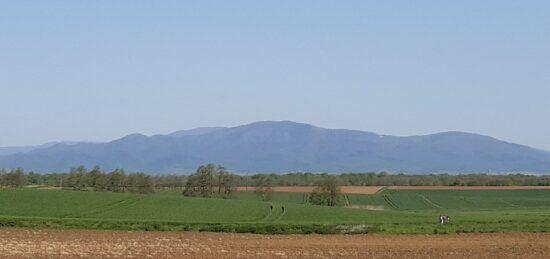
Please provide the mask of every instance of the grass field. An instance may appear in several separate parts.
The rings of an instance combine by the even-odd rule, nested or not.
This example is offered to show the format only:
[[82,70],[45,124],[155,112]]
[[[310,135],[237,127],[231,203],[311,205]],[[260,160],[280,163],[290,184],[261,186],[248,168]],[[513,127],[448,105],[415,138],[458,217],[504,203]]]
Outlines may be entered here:
[[[0,189],[0,226],[27,227],[151,230],[181,230],[268,233],[363,233],[368,232],[391,233],[449,233],[472,232],[508,232],[512,231],[541,232],[550,231],[550,190],[401,190],[389,189],[373,194],[347,194],[342,198],[344,206],[336,207],[315,206],[307,204],[308,193],[275,192],[271,202],[258,202],[252,192],[239,192],[234,199],[212,199],[183,197],[179,192],[158,192],[150,195],[122,193],[65,191],[59,190],[15,189]],[[440,226],[436,220],[440,212],[451,216],[451,224]],[[364,208],[368,205],[383,206],[384,210],[380,211],[346,207],[345,205]]]

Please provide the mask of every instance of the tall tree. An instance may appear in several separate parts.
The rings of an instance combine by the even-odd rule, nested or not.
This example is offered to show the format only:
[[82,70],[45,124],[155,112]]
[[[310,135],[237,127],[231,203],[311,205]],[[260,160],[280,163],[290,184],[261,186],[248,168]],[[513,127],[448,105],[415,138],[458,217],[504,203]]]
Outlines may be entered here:
[[123,169],[115,169],[115,170],[109,173],[107,177],[108,177],[108,188],[106,188],[110,191],[117,192],[123,192],[125,191],[126,179],[126,175]]
[[219,165],[209,164],[200,166],[197,170],[196,173],[188,177],[183,194],[186,196],[192,196],[211,197],[214,195],[225,198],[230,197],[233,195],[235,188],[235,177],[231,174],[223,167]]
[[272,194],[273,190],[271,177],[269,176],[261,175],[256,181],[256,186],[254,192],[257,198],[263,201],[270,201],[271,199]]
[[26,185],[27,183],[27,176],[21,168],[16,168],[18,169],[11,170],[3,175],[4,180],[3,181],[5,185],[15,187],[22,187]]
[[310,195],[310,203],[317,205],[335,206],[338,205],[340,196],[340,190],[338,180],[335,176],[326,176],[318,185],[313,191]]
[[103,191],[107,190],[108,186],[108,180],[105,174],[104,174],[99,166],[95,166],[88,174],[88,181],[90,186],[93,187],[94,191]]

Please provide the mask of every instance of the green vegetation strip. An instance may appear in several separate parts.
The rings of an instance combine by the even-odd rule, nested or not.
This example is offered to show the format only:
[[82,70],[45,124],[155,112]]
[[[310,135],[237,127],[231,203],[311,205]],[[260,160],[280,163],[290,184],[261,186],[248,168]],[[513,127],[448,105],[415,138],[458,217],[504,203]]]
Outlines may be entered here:
[[42,218],[7,217],[0,217],[0,227],[44,228],[65,229],[89,229],[112,230],[149,231],[176,231],[219,232],[242,233],[267,234],[340,234],[364,234],[372,231],[377,232],[375,228],[362,225],[315,224],[292,224],[254,223],[192,223],[170,222],[141,221],[119,220],[72,219]]
[[0,217],[0,227],[42,228],[65,229],[123,230],[134,231],[184,231],[207,232],[247,233],[262,234],[365,234],[369,233],[390,234],[449,234],[462,233],[525,232],[550,232],[550,220],[517,222],[497,221],[490,222],[484,221],[479,222],[473,221],[454,225],[420,224],[402,223],[367,225],[343,224],[320,224],[258,223],[190,223],[122,220],[67,219],[41,218]]
[[[61,228],[154,231],[202,231],[271,234],[301,234],[316,233],[323,234],[346,233],[436,234],[475,232],[550,232],[550,190],[469,191],[389,190],[372,195],[348,194],[346,198],[351,205],[365,208],[369,205],[383,207],[385,211],[345,208],[347,201],[335,207],[309,205],[304,203],[304,193],[273,193],[273,199],[269,202],[258,201],[251,192],[242,192],[232,199],[198,198],[183,197],[179,192],[159,192],[151,194],[22,189],[0,189],[0,227]],[[440,225],[437,218],[440,213],[451,216],[450,224]]]

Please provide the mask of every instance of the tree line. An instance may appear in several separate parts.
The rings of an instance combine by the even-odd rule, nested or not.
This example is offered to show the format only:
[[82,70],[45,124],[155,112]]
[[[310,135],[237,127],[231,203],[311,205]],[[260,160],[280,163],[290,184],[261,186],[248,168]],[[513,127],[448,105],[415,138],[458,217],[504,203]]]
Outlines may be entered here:
[[0,186],[21,187],[28,185],[42,185],[82,191],[100,191],[123,192],[149,193],[153,192],[154,186],[151,176],[141,173],[127,173],[122,169],[116,169],[110,172],[104,172],[97,166],[91,170],[87,170],[83,165],[75,168],[71,168],[69,173],[57,174],[37,174],[33,172],[26,173],[20,168],[7,171],[3,169],[0,172]]
[[227,171],[223,166],[211,164],[200,166],[194,174],[189,176],[186,181],[185,188],[182,193],[184,195],[193,197],[198,196],[207,198],[212,197],[231,198],[236,189],[235,182],[235,176]]
[[254,174],[250,175],[240,175],[231,173],[221,166],[211,165],[201,166],[193,175],[155,175],[140,173],[128,173],[123,169],[117,169],[107,172],[96,166],[89,170],[82,166],[71,168],[68,173],[54,173],[40,174],[32,172],[26,172],[20,168],[8,170],[0,168],[0,186],[6,186],[19,187],[27,185],[40,185],[67,188],[77,190],[86,190],[127,192],[149,192],[153,189],[186,190],[190,196],[212,195],[223,192],[232,193],[235,186],[248,186],[252,188],[259,186],[264,186],[263,196],[267,195],[269,186],[315,186],[320,182],[330,177],[334,177],[343,186],[550,186],[550,175],[507,174],[503,175],[477,174],[463,174],[457,175],[443,174],[416,175],[380,173],[347,173],[335,175],[323,173]]
[[[335,177],[342,186],[550,186],[550,175],[509,174],[500,174],[496,175],[488,174],[434,174],[420,175],[398,174],[392,174],[385,172],[375,173],[371,172],[369,173],[345,173],[341,174],[311,173],[266,174],[256,174],[249,176],[242,176],[238,178],[238,186],[256,186],[268,181],[274,186],[314,186],[328,178]],[[268,176],[269,180],[264,179]]]

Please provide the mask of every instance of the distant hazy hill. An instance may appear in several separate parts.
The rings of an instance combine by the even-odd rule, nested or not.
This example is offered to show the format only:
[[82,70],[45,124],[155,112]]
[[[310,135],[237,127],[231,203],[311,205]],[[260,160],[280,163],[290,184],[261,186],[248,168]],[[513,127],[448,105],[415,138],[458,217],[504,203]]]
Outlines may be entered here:
[[105,169],[124,168],[129,170],[162,173],[168,172],[191,171],[202,164],[212,162],[221,164],[232,170],[258,172],[312,171],[335,172],[359,172],[384,170],[414,173],[449,172],[550,172],[550,153],[525,146],[509,143],[485,136],[458,132],[448,132],[422,136],[401,137],[378,135],[374,133],[350,130],[320,128],[305,124],[290,122],[258,122],[247,125],[229,128],[203,128],[164,135],[147,136],[135,134],[107,143],[81,143],[69,145],[61,143],[23,153],[0,156],[0,168],[20,167],[41,172],[52,171],[67,171],[71,166],[83,165],[90,167],[98,165]]
[[[28,152],[33,150],[50,147],[56,144],[62,143],[62,142],[49,142],[41,145],[31,146],[20,146],[4,147],[0,147],[0,156],[5,155]],[[73,144],[75,143],[69,142],[63,142],[64,143],[69,144]]]
[[197,128],[189,130],[183,130],[174,132],[168,135],[177,137],[184,136],[194,136],[206,134],[214,132],[220,130],[225,129],[227,128],[221,127],[200,127],[202,128]]

